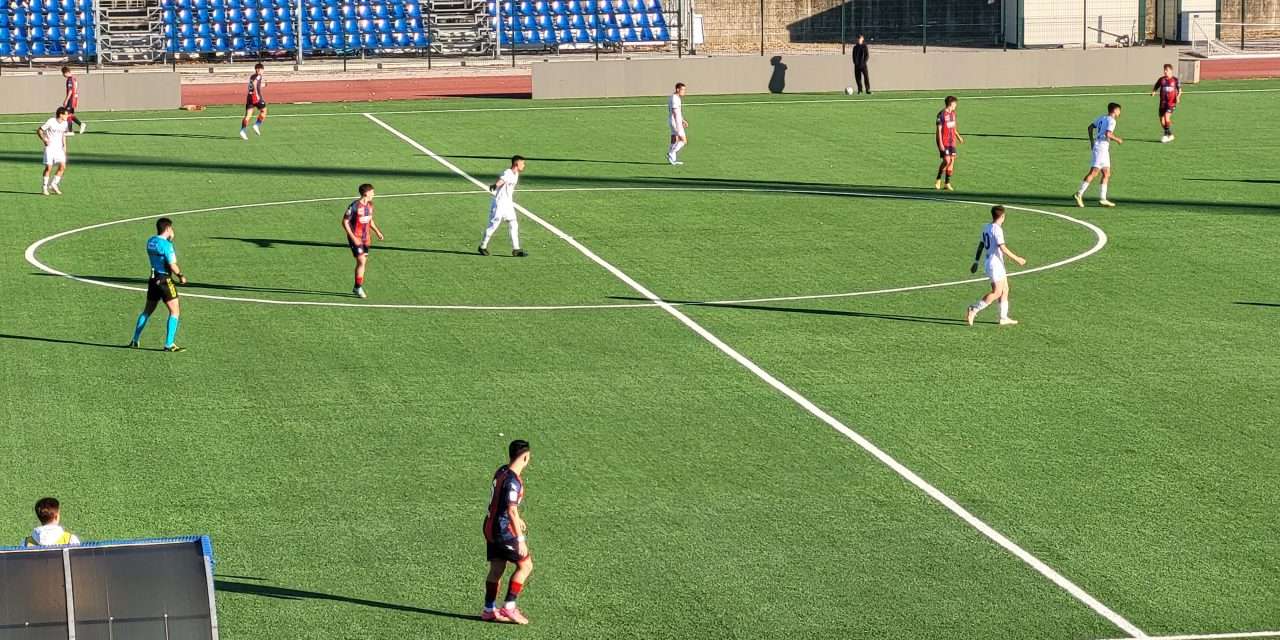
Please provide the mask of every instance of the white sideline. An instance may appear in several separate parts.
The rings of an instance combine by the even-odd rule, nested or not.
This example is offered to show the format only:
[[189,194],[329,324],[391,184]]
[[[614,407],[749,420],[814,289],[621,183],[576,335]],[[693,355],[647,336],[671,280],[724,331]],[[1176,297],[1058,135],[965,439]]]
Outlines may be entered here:
[[[1207,634],[1152,636],[1147,640],[1227,640],[1257,638],[1280,638],[1280,631],[1258,631],[1254,632],[1238,632]],[[1113,640],[1132,640],[1129,638],[1118,638]]]
[[[561,105],[515,107],[484,107],[358,112],[325,112],[272,114],[271,119],[286,118],[331,117],[369,115],[391,115],[544,111],[608,110],[627,109],[647,109],[666,108],[665,104],[641,103],[635,104]],[[685,103],[685,107],[777,105],[802,104],[849,103],[868,104],[923,101],[932,102],[939,100],[936,96],[912,96],[904,97],[865,99],[837,98],[826,98],[783,100],[714,101]],[[957,96],[964,100],[983,100],[1094,97],[1147,96],[1148,92],[1129,92],[1099,93],[1073,93]],[[219,120],[236,119],[229,115],[205,115],[201,116],[142,117],[128,118],[95,118],[92,122],[101,123],[206,120]],[[1255,93],[1280,92],[1280,88],[1251,89],[1187,90],[1186,95]],[[13,125],[41,125],[45,120],[35,121],[0,121],[0,126]],[[233,139],[235,135],[227,135],[228,139]]]
[[[517,210],[574,248],[659,307],[766,383],[852,441],[998,545],[1018,558],[1133,638],[1148,639],[1147,634],[1039,559],[975,516],[958,503],[885,452],[763,369],[676,308],[566,233],[517,203]],[[431,150],[371,114],[365,113],[365,117],[486,192],[487,186]]]

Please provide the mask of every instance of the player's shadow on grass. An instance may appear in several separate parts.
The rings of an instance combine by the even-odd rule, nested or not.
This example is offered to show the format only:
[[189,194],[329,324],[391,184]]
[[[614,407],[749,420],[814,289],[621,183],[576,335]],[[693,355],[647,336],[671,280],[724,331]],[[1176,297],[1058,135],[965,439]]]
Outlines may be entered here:
[[[6,334],[0,333],[0,340],[17,340],[68,345],[85,346],[102,348],[121,349],[128,349],[128,345],[120,344],[97,343],[85,341],[29,336]],[[162,351],[158,349],[140,349],[146,351]]]
[[[191,281],[187,285],[179,285],[179,291],[190,290],[231,291],[238,292],[292,294],[350,298],[351,294],[342,292],[276,287],[264,287]],[[75,278],[112,283],[145,286],[148,282],[147,278],[136,277],[72,274]],[[56,274],[36,273],[32,275],[62,277]]]
[[[682,306],[718,308],[744,310],[846,317],[888,320],[906,322],[947,325],[966,325],[962,319],[875,313],[866,312],[770,306],[738,303],[720,303],[669,299],[663,298],[665,302]],[[648,302],[648,298],[624,296],[610,296],[609,299]],[[974,323],[993,324],[995,322],[983,322],[978,321]]]
[[384,602],[339,595],[267,585],[216,579],[214,583],[216,591],[251,595],[284,600],[320,600],[351,604],[400,612],[421,614],[462,620],[481,621],[479,616]]
[[[293,246],[349,249],[348,245],[344,243],[295,240],[285,239],[247,238],[212,236],[209,239],[239,241],[251,244],[264,249],[271,249],[278,245]],[[464,251],[415,247],[403,247],[391,245],[376,244],[372,246],[372,252],[391,251],[453,255],[473,257],[483,257],[474,251]]]
[[1269,307],[1280,308],[1280,303],[1247,302],[1241,301],[1237,301],[1232,303],[1238,305],[1248,306],[1265,307]]
[[1241,178],[1237,179],[1233,178],[1209,178],[1185,177],[1184,180],[1193,181],[1216,182],[1229,182],[1253,184],[1280,184],[1280,179],[1255,179]]
[[[669,164],[665,162],[632,161],[577,158],[552,158],[526,157],[527,161],[531,163],[589,163],[593,164],[644,165],[660,166]],[[448,155],[448,159],[470,159],[504,161],[509,162],[511,156],[475,155]]]
[[125,132],[103,131],[95,130],[84,135],[99,136],[136,136],[170,138],[207,139],[227,140],[234,138],[234,136],[199,134],[173,133],[153,132]]
[[[993,133],[979,133],[965,132],[961,134],[965,137],[997,138],[1039,139],[1048,140],[1065,140],[1083,142],[1087,142],[1088,139],[1084,136],[1055,136]],[[897,134],[904,135],[936,136],[936,132],[908,131],[898,131]]]

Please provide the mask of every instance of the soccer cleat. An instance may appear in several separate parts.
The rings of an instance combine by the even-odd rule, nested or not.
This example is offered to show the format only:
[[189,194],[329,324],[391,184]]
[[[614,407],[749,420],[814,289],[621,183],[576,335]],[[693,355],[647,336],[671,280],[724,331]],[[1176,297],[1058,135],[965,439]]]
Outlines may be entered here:
[[999,326],[1013,326],[1019,324],[1018,321],[1007,317],[999,319]]
[[1085,206],[1082,195],[1081,193],[1075,193],[1073,196],[1074,200],[1079,208],[1084,208]]
[[512,252],[512,257],[527,257],[528,254],[523,250],[517,249]]
[[246,130],[242,128],[239,133],[239,137],[244,140],[248,140],[248,138]]
[[971,306],[966,309],[964,320],[968,326],[972,326],[978,310]]
[[261,136],[261,133],[260,124],[256,123],[253,126],[253,130],[255,134],[256,135]]
[[942,182],[940,179],[935,181],[935,185],[934,186],[935,190],[941,190],[942,188]]
[[489,256],[490,252],[483,246],[479,246],[477,249],[477,253],[482,256]]
[[50,195],[48,186],[46,184],[42,189],[42,194],[46,196]]
[[677,160],[671,160],[670,163],[673,166],[682,166],[685,164],[681,161]]
[[353,288],[353,295],[362,299],[367,298],[367,295],[361,286],[357,286]]
[[86,130],[87,125],[83,121],[79,126],[79,132],[80,134],[84,134]]
[[1170,136],[1166,135],[1165,135],[1161,137],[1160,142],[1163,143],[1167,144],[1171,140]]
[[1171,142],[1175,140],[1176,136],[1172,134],[1171,134],[1167,136],[1167,142]]
[[1114,203],[1106,199],[1101,199],[1099,202],[1100,206],[1105,207],[1111,208],[1116,206]]
[[181,352],[185,351],[185,348],[175,345],[169,345],[164,347],[163,351],[173,353]]
[[59,188],[57,184],[51,184],[49,188],[51,189],[53,193],[58,195],[62,195],[62,193]]
[[954,191],[954,187],[951,182],[947,182],[944,186],[945,190],[950,191]]
[[140,345],[138,341],[130,341],[127,346],[129,348],[135,349],[140,348]]
[[497,620],[497,615],[495,609],[485,609],[480,616],[481,621],[488,622],[493,622]]
[[497,621],[520,625],[526,625],[530,623],[528,619],[517,607],[504,607],[499,609],[495,610],[495,618]]

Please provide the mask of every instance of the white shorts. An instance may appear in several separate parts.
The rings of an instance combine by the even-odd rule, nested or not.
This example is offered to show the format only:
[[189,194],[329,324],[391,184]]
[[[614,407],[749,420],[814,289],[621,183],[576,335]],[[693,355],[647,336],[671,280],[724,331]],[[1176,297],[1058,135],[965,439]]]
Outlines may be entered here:
[[501,221],[510,222],[516,220],[516,215],[514,207],[500,207],[496,205],[491,207],[489,220],[491,224],[496,221]]
[[1109,145],[1094,145],[1092,152],[1092,162],[1091,166],[1094,168],[1110,168]]
[[51,146],[46,146],[44,150],[44,165],[48,166],[66,163],[66,154],[64,149],[55,148]]
[[687,138],[685,129],[681,123],[669,123],[670,132],[672,136],[676,136],[682,138]]
[[985,270],[988,278],[993,284],[1005,280],[1007,276],[1003,262],[999,261],[988,261],[985,266]]

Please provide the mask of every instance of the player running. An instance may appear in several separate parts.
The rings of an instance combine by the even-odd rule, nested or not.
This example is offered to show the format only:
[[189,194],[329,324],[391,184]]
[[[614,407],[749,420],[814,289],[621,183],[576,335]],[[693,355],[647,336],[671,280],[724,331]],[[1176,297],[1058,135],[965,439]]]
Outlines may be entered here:
[[493,196],[488,224],[477,252],[483,256],[489,256],[488,246],[493,235],[504,221],[508,222],[514,257],[526,257],[527,253],[520,248],[518,221],[514,206],[514,194],[519,178],[525,167],[525,159],[521,156],[517,155],[512,157],[510,168],[506,170],[489,189]]
[[956,145],[965,143],[958,131],[956,116],[956,108],[958,100],[955,96],[946,96],[944,103],[944,109],[938,113],[936,121],[936,143],[941,159],[935,183],[935,189],[955,190],[950,181],[954,171],[954,164],[957,154]]
[[1175,138],[1172,132],[1172,116],[1181,97],[1182,92],[1180,82],[1173,74],[1173,65],[1165,64],[1163,68],[1163,74],[1155,83],[1151,95],[1159,94],[1159,118],[1164,134],[1161,139],[1162,144],[1172,142]]
[[687,131],[688,123],[683,117],[683,100],[686,90],[686,84],[677,82],[673,93],[669,99],[669,114],[670,146],[667,156],[668,162],[672,165],[684,165],[677,159],[677,155],[682,148],[687,145]]
[[66,92],[63,107],[66,108],[70,115],[69,120],[73,125],[79,127],[78,133],[84,134],[86,129],[86,124],[76,116],[76,109],[78,105],[78,80],[72,75],[69,67],[63,66],[61,69],[61,73],[65,79],[65,86]]
[[[67,120],[68,112],[65,107],[59,107],[56,111],[54,116],[50,118],[37,129],[36,133],[44,145],[44,151],[42,179],[42,193],[47,196],[51,192],[61,195],[60,182],[65,171],[67,160],[66,136],[70,134],[70,124]],[[54,164],[58,168],[50,181],[50,175]]]
[[133,336],[128,346],[137,349],[140,345],[140,337],[151,315],[162,299],[166,304],[169,314],[164,352],[180,352],[185,350],[174,343],[179,324],[180,310],[178,295],[173,278],[177,278],[180,284],[187,284],[187,279],[178,266],[173,241],[174,233],[172,221],[168,218],[160,218],[156,223],[156,234],[149,239],[146,245],[146,250],[151,268],[151,274],[148,280],[147,299],[143,312],[139,315]]
[[370,230],[381,240],[385,237],[375,222],[373,200],[375,193],[372,184],[364,183],[358,187],[359,198],[351,203],[344,213],[341,224],[346,235],[349,247],[356,262],[355,268],[353,294],[361,299],[367,297],[363,287],[365,271],[370,248]]
[[1099,204],[1104,207],[1115,207],[1114,203],[1108,200],[1108,190],[1111,174],[1109,150],[1110,141],[1114,141],[1118,144],[1123,144],[1123,140],[1114,134],[1118,118],[1121,113],[1121,105],[1112,102],[1108,106],[1108,113],[1097,118],[1087,129],[1092,149],[1092,165],[1073,197],[1078,207],[1084,208],[1083,196],[1094,178],[1100,173],[1102,174]]
[[[521,474],[528,466],[530,459],[530,444],[523,440],[515,440],[509,444],[509,463],[499,468],[494,475],[491,498],[483,527],[486,543],[489,568],[485,586],[485,603],[481,618],[485,621],[504,622],[525,625],[530,621],[516,606],[516,601],[531,573],[533,565],[525,535],[527,527],[518,510],[524,498],[524,486]],[[500,584],[508,563],[512,563],[516,567],[510,578],[504,605],[499,609],[496,602]]]
[[256,108],[258,112],[253,128],[255,135],[261,135],[261,127],[267,115],[267,105],[264,95],[265,81],[263,64],[259,63],[254,66],[254,72],[249,79],[248,84],[245,108],[245,114],[242,120],[242,125],[239,135],[244,141],[248,139],[247,130],[250,118]]
[[971,327],[978,313],[995,301],[999,300],[999,323],[1002,327],[1015,325],[1019,322],[1009,318],[1009,288],[1004,260],[1007,256],[1022,266],[1027,261],[1009,249],[1005,243],[1002,225],[1005,218],[1005,209],[1001,206],[994,206],[991,210],[992,222],[985,225],[970,272],[975,274],[985,252],[984,271],[991,282],[991,291],[967,309],[964,318],[966,323]]

